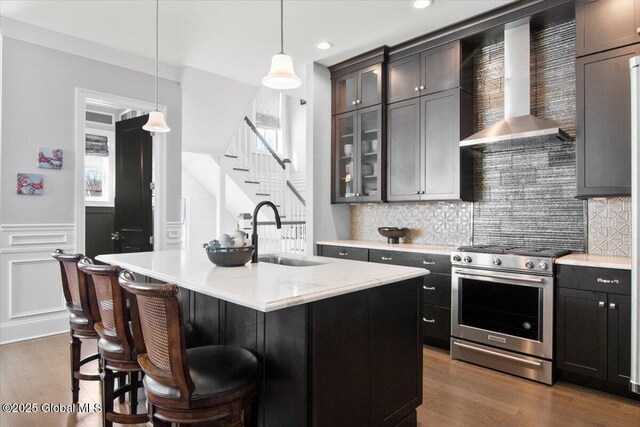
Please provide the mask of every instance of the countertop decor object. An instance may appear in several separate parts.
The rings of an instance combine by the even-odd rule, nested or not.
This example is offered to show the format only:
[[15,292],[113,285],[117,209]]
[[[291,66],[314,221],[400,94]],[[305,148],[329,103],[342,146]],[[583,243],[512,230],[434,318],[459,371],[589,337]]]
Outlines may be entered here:
[[254,246],[234,247],[212,247],[205,244],[205,250],[210,261],[217,266],[222,267],[236,267],[241,266],[250,261],[254,252]]
[[381,235],[387,238],[387,242],[391,244],[399,244],[399,239],[405,237],[410,233],[410,229],[406,228],[392,227],[379,227],[378,230]]

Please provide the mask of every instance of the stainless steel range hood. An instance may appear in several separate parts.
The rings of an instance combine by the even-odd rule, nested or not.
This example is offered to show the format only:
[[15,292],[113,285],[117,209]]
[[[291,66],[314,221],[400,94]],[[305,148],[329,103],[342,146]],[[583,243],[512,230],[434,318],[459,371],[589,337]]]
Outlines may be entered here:
[[561,140],[569,140],[568,134],[551,121],[534,116],[530,114],[530,39],[529,22],[513,24],[510,28],[505,29],[504,42],[505,71],[504,84],[504,96],[505,118],[491,125],[460,142],[460,146],[475,146],[534,137],[554,135]]

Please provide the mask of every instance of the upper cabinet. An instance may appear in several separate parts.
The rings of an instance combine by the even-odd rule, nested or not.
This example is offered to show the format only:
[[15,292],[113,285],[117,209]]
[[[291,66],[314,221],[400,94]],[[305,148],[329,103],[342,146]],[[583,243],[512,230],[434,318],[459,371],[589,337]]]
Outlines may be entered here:
[[463,61],[466,55],[463,44],[459,41],[454,41],[410,56],[391,61],[388,65],[388,103],[393,103],[454,88],[461,87],[470,92],[472,91],[472,72],[471,61]]
[[578,57],[624,46],[640,42],[640,0],[577,0],[576,5],[576,53]]
[[346,75],[338,77],[334,80],[334,114],[339,114],[379,104],[382,102],[382,69],[381,64],[376,64]]
[[577,197],[629,196],[631,191],[631,120],[629,59],[640,53],[640,0],[582,0],[576,2],[576,96],[577,118],[576,125]]

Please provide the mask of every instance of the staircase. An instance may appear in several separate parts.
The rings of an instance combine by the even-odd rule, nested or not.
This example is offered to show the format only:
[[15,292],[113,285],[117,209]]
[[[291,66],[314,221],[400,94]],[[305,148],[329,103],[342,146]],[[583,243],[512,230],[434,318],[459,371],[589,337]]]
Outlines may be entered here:
[[[291,163],[289,159],[283,159],[263,137],[246,115],[238,127],[220,165],[244,193],[256,204],[267,199],[277,206],[282,222],[282,229],[276,229],[273,214],[267,209],[261,210],[261,218],[258,218],[258,232],[260,236],[261,253],[278,252],[304,254],[306,244],[306,203],[302,194],[291,181]],[[252,213],[243,212],[238,216],[240,225],[246,232],[251,233]]]

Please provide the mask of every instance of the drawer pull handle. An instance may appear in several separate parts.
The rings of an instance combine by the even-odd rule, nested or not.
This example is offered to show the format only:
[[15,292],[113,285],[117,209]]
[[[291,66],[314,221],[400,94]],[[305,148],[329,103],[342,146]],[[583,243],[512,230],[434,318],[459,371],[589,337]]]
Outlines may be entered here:
[[617,279],[611,279],[597,278],[597,282],[599,283],[612,284],[619,284],[619,280]]
[[616,305],[615,303],[611,303],[610,302],[609,307],[611,310],[615,310],[616,309]]
[[427,323],[436,323],[436,320],[434,319],[428,319],[423,317],[423,321]]
[[427,286],[423,286],[423,289],[431,291],[435,291],[437,289],[434,286],[428,287]]
[[338,254],[341,256],[348,256],[348,252],[339,252]]
[[431,261],[423,261],[421,262],[425,265],[435,265],[435,262]]
[[386,257],[382,256],[381,259],[384,261],[391,261],[392,259],[392,257]]
[[598,307],[601,308],[605,307],[605,302],[603,301],[599,301],[598,303]]

